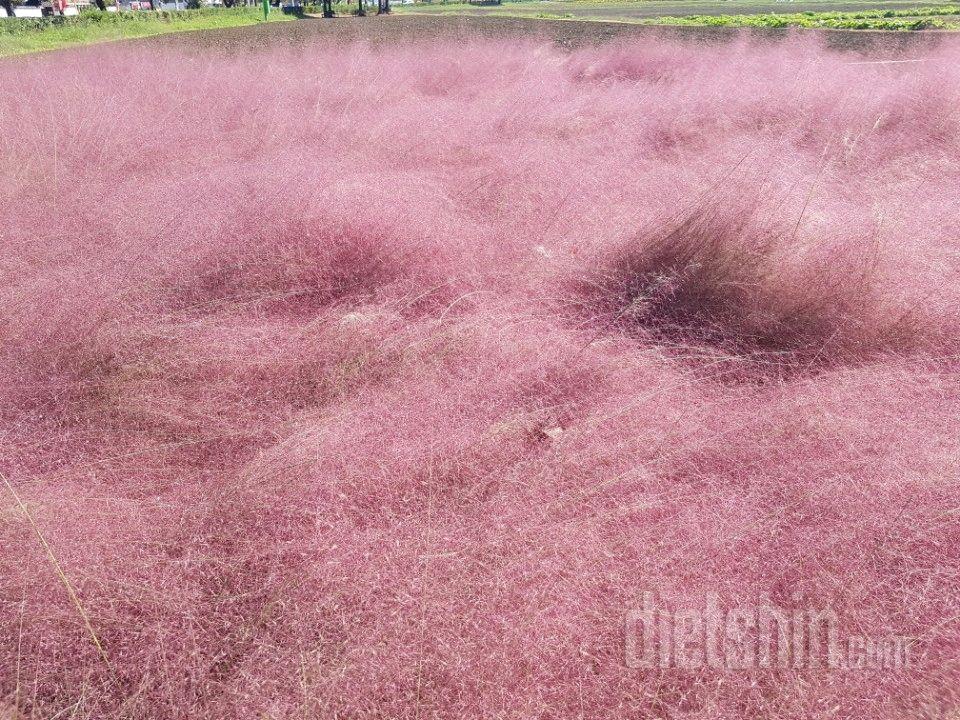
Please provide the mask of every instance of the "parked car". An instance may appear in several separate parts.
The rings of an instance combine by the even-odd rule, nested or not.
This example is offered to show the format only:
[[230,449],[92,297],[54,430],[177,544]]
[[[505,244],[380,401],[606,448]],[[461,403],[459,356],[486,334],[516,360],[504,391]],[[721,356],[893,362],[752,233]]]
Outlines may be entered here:
[[52,5],[49,1],[44,3],[40,0],[27,0],[26,2],[14,7],[14,16],[32,18],[48,16],[53,14],[53,10]]
[[[25,0],[21,4],[14,6],[14,16],[20,18],[37,18],[61,15],[66,16],[74,16],[79,14],[81,6],[86,6],[90,3],[69,3],[65,0]],[[7,17],[6,12],[0,9],[0,18]]]

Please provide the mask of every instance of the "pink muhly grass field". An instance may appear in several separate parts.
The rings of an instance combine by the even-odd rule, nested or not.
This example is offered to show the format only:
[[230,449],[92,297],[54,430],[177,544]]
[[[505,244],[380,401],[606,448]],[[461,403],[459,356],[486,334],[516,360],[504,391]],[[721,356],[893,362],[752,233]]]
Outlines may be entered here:
[[[532,43],[483,42],[261,50],[243,57],[119,46],[5,64],[0,105],[0,718],[77,718],[957,718],[960,706],[960,52],[945,43],[922,63],[879,64],[793,40],[773,45],[686,46],[654,41],[567,53]],[[630,668],[625,661],[625,616],[648,590],[686,608],[717,592],[730,607],[767,598],[784,609],[831,606],[844,634],[915,638],[913,663],[897,670]]]

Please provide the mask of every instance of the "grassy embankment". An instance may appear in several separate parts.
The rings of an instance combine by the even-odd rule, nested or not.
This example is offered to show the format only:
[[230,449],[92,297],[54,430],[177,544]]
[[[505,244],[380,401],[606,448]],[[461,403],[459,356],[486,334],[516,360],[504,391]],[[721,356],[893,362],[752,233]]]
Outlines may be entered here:
[[[91,43],[143,37],[166,33],[252,25],[264,22],[260,8],[244,7],[231,9],[211,8],[173,12],[133,12],[117,13],[85,12],[75,17],[34,19],[30,18],[4,19],[0,24],[0,56],[17,55]],[[291,17],[276,11],[271,13],[269,22],[287,20]]]

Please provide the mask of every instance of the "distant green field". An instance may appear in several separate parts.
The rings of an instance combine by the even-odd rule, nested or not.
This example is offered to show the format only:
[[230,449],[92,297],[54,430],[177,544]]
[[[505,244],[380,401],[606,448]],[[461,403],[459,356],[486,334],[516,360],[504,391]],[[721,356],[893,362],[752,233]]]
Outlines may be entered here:
[[[78,16],[63,18],[25,19],[0,19],[0,57],[43,51],[84,44],[150,36],[166,33],[252,25],[264,22],[260,8],[242,7],[233,9],[213,8],[172,12],[148,12],[102,13],[98,11],[87,11]],[[276,11],[270,13],[270,21],[287,20],[291,18]]]
[[452,2],[438,2],[399,6],[396,11],[405,13],[487,15],[576,20],[612,21],[660,25],[746,27],[795,27],[858,30],[899,30],[960,29],[960,4],[927,3],[892,0],[804,0],[778,2],[769,0],[509,0],[501,5],[476,5]]

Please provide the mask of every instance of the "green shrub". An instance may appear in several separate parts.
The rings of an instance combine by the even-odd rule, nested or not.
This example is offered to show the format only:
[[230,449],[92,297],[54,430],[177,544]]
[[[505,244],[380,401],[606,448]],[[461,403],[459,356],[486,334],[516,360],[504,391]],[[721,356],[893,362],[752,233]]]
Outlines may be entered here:
[[940,18],[960,15],[960,5],[944,5],[944,6],[895,10],[869,10],[845,13],[841,12],[806,12],[787,14],[780,13],[706,16],[702,15],[657,18],[654,22],[662,24],[691,25],[713,27],[740,27],[779,28],[794,27],[828,29],[909,31],[947,28],[952,26]]

